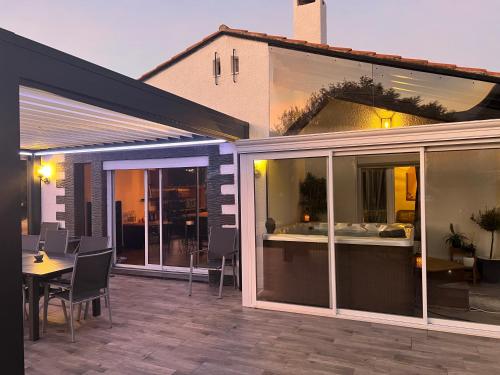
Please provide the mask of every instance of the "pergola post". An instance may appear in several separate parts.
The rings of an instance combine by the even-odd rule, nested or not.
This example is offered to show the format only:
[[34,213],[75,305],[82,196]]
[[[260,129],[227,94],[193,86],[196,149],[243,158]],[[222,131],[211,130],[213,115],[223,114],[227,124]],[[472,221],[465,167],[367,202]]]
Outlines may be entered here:
[[0,335],[2,339],[0,364],[3,373],[20,374],[24,373],[23,328],[22,299],[22,267],[21,244],[21,184],[26,183],[26,177],[22,171],[19,153],[20,139],[19,94],[18,76],[13,63],[8,53],[9,49],[0,44],[0,153],[1,157],[0,170],[2,185],[0,189],[0,297],[1,304],[0,313]]

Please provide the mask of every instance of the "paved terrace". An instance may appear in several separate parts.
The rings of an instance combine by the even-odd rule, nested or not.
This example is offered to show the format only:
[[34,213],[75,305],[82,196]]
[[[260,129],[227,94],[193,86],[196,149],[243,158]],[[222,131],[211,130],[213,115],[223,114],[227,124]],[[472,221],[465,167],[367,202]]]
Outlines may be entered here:
[[186,296],[187,282],[122,276],[116,276],[111,279],[111,292],[114,326],[108,330],[107,312],[103,307],[103,316],[76,324],[76,343],[72,344],[64,326],[62,310],[56,301],[51,301],[48,332],[37,342],[25,341],[26,374],[135,374],[205,374],[378,374],[382,373],[413,374],[500,374],[500,340],[448,334],[337,319],[316,317],[242,308],[240,293],[229,287],[225,287],[225,298],[218,301],[206,284],[194,284],[193,297]]

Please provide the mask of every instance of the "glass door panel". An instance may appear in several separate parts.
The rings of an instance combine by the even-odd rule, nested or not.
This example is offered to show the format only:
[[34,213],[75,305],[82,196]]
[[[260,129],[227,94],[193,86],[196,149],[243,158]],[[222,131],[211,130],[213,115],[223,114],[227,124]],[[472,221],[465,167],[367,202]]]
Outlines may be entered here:
[[148,194],[148,216],[147,220],[148,236],[148,264],[153,265],[160,265],[160,174],[158,169],[151,169],[147,171],[148,180],[147,178]]
[[[162,223],[163,233],[162,237],[163,257],[163,265],[174,267],[189,267],[189,252],[200,247],[199,237],[205,242],[207,237],[206,221],[207,217],[205,177],[207,168],[170,168],[162,170]],[[205,217],[200,221],[200,216]]]
[[145,266],[145,232],[144,185],[144,170],[117,170],[114,172],[115,184],[115,192],[114,190],[115,203],[116,257],[116,262],[120,264],[137,265]]
[[422,317],[421,264],[419,260],[420,242],[419,171],[419,153],[399,154],[340,156],[333,158],[334,215],[335,219],[334,231],[337,299],[337,308],[418,317]]
[[265,160],[254,160],[255,215],[257,283],[257,300],[321,307],[330,307],[329,252],[327,202],[327,157],[312,157],[308,158]]

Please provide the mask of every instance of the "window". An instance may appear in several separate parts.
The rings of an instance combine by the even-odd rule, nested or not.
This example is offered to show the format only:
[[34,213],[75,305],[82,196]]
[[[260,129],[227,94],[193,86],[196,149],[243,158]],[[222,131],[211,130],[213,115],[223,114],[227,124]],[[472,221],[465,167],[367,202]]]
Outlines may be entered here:
[[236,78],[239,73],[239,56],[237,56],[237,53],[235,49],[233,49],[233,52],[231,58],[231,69],[233,78],[233,82],[237,83],[236,82],[237,80]]
[[218,53],[216,51],[214,55],[213,66],[213,72],[216,86],[218,84],[218,80],[221,75],[221,66],[220,57]]

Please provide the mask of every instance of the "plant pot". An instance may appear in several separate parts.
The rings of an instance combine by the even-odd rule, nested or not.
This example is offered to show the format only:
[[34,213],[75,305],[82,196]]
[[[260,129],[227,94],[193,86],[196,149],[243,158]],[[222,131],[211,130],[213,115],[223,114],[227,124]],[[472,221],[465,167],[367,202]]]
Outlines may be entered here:
[[488,283],[500,283],[500,259],[495,259],[477,258],[478,271],[481,276],[481,281]]
[[474,264],[474,257],[470,257],[464,256],[463,259],[463,265],[466,267],[472,268]]
[[270,218],[268,218],[265,223],[266,230],[268,234],[273,234],[276,228],[276,224],[274,219]]

